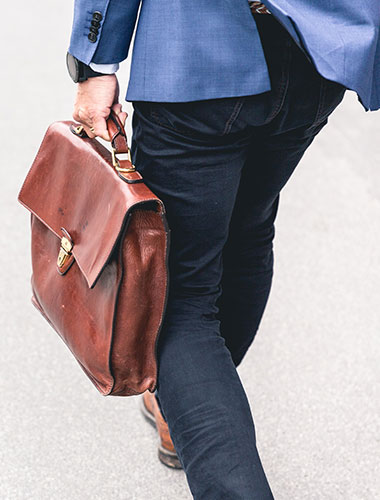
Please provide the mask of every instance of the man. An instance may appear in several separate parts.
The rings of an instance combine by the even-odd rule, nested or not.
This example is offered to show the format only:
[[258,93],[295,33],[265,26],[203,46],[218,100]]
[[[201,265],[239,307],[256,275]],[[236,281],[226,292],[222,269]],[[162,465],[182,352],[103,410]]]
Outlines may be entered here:
[[[236,370],[256,335],[269,295],[273,272],[273,238],[280,193],[304,153],[342,99],[347,88],[356,91],[366,111],[380,108],[380,53],[378,0],[366,0],[358,4],[348,0],[311,2],[304,0],[268,0],[263,4],[241,0],[143,0],[138,20],[126,100],[133,103],[132,159],[148,186],[164,201],[171,230],[170,287],[165,318],[158,344],[158,382],[156,394],[144,394],[143,413],[158,426],[161,439],[159,458],[170,467],[183,467],[194,499],[273,499],[256,447],[254,425],[246,396]],[[126,115],[119,102],[119,88],[115,72],[127,55],[141,0],[76,0],[67,66],[78,88],[73,118],[83,124],[88,135],[109,140],[105,122],[112,107],[125,123]]]

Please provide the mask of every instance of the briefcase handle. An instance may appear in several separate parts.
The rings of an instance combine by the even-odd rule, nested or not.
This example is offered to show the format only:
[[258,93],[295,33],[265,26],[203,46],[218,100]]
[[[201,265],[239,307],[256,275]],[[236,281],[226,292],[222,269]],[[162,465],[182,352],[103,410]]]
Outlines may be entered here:
[[111,138],[111,144],[116,153],[128,153],[129,150],[126,133],[124,127],[117,114],[112,110],[110,114],[106,121],[107,129],[109,134]]
[[[111,150],[113,167],[118,171],[119,175],[124,173],[135,172],[136,169],[132,162],[126,134],[124,127],[117,114],[112,109],[106,121],[107,130],[111,138]],[[79,125],[76,127],[72,126],[71,131],[82,138],[88,137],[84,129],[83,125]],[[127,159],[122,160],[117,157],[118,154],[128,154]],[[126,178],[123,175],[122,178]]]
[[[117,114],[112,110],[106,122],[108,132],[111,138],[112,156],[112,160],[114,168],[119,172],[131,172],[135,171],[135,167],[132,163],[131,157],[126,134],[124,127]],[[127,153],[127,160],[121,160],[115,155]]]

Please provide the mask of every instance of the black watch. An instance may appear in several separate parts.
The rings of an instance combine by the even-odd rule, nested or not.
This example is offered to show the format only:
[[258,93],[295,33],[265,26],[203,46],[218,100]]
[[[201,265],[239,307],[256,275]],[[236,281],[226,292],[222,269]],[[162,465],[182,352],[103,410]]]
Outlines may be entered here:
[[86,80],[91,77],[102,76],[106,75],[104,73],[96,72],[89,66],[85,64],[67,51],[66,59],[66,63],[69,74],[72,79],[75,83],[82,82]]

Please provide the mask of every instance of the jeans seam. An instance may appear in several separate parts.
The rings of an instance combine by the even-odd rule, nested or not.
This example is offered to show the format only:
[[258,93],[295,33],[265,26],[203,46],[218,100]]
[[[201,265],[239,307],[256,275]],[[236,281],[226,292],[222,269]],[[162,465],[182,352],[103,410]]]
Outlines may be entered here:
[[168,125],[161,120],[158,113],[157,113],[152,109],[150,109],[150,116],[159,126],[171,131],[175,133],[184,134],[191,136],[194,136],[196,132],[194,132],[190,130],[186,130],[181,128],[175,127]]
[[287,46],[286,57],[283,67],[282,77],[281,80],[281,84],[279,88],[279,94],[280,98],[277,106],[265,121],[263,125],[267,124],[275,118],[281,110],[285,100],[286,94],[289,84],[290,73],[291,51],[291,44],[288,42]]
[[325,79],[321,76],[321,81],[319,97],[319,101],[316,113],[312,124],[311,127],[318,125],[321,119],[322,115],[322,113],[326,98],[326,83]]
[[226,123],[225,127],[221,135],[225,135],[229,133],[231,129],[233,124],[237,117],[246,99],[246,96],[244,96],[239,98],[239,99],[236,103],[230,116]]

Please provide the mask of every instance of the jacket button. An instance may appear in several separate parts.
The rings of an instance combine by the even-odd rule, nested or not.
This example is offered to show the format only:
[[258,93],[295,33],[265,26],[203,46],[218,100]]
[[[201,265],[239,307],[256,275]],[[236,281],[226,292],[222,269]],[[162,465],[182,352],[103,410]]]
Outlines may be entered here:
[[95,43],[97,39],[97,35],[94,33],[90,32],[88,35],[88,38],[90,42]]
[[95,33],[93,34],[98,35],[98,29],[93,27],[90,27],[90,32]]
[[93,19],[96,21],[101,21],[103,17],[101,13],[99,11],[95,11],[93,14]]
[[100,26],[100,22],[93,20],[92,19],[91,24],[92,26],[96,28],[99,28]]

